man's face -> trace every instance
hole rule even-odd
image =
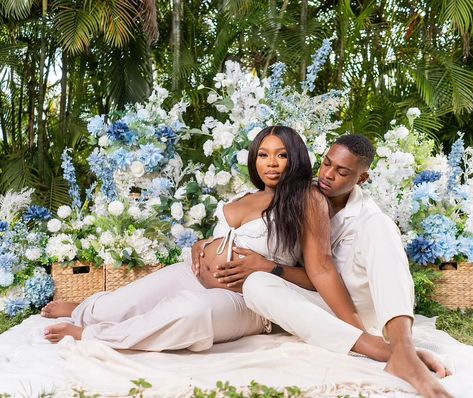
[[[356,184],[361,184],[368,178],[367,167],[361,163],[360,158],[349,151],[345,146],[335,144],[330,148],[325,157],[319,170],[319,186],[321,190],[327,197],[332,198],[344,195],[348,195],[352,190]]]

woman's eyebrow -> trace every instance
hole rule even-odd
[[[281,147],[273,149],[274,150],[286,150],[286,148],[284,147]],[[267,148],[261,147],[260,146],[259,150],[268,150]]]

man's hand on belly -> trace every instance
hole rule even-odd
[[[257,253],[249,249],[234,247],[233,251],[235,254],[244,256],[217,266],[217,272],[214,273],[214,277],[221,283],[226,283],[227,287],[234,287],[242,284],[251,273],[258,271],[271,272],[276,264]]]

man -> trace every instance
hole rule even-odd
[[[358,135],[347,135],[339,138],[329,150],[321,166],[319,176],[319,188],[328,198],[332,208],[331,235],[332,255],[366,329],[382,331],[385,338],[390,344],[390,353],[385,370],[409,382],[425,397],[451,397],[429,371],[426,364],[444,378],[449,372],[435,364],[421,351],[416,352],[412,339],[411,330],[413,319],[414,290],[399,232],[393,221],[383,213],[370,197],[359,186],[368,179],[368,171],[374,156],[374,147],[365,137]],[[235,249],[246,258],[227,263],[215,277],[230,284],[239,283],[244,279],[243,294],[248,307],[309,343],[318,345],[325,340],[338,339],[337,330],[330,329],[316,317],[320,308],[332,312],[318,293],[301,288],[269,272],[253,272],[265,268],[263,263],[269,261],[248,250]],[[307,268],[307,273],[313,285],[317,287],[318,274]],[[266,269],[272,270],[276,264],[267,264]],[[304,308],[304,317],[297,312],[299,308]],[[340,348],[350,346],[353,342],[341,344]],[[314,316],[309,316],[312,309]]]

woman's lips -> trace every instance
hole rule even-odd
[[[265,176],[269,179],[278,179],[280,177],[280,173],[274,172],[269,172],[265,173]]]

